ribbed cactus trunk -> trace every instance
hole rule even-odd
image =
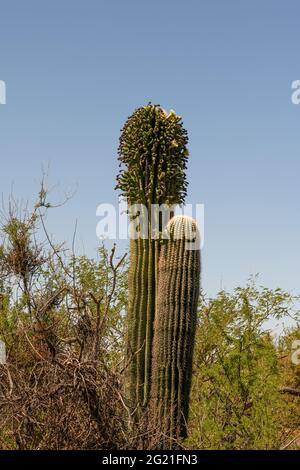
[[[128,324],[128,342],[129,374],[128,387],[133,407],[137,405],[145,406],[149,398],[150,384],[151,364],[153,329],[155,311],[156,287],[156,266],[155,262],[157,257],[158,243],[152,239],[147,240],[139,239],[130,241],[129,293]]]
[[[197,229],[195,221],[189,217],[177,216],[170,221],[167,228],[171,238],[162,245],[159,262],[158,297],[154,328],[151,399],[152,413],[159,429],[164,436],[162,445],[164,449],[176,447],[176,442],[186,436],[192,371],[192,360],[197,319],[197,304],[199,295],[200,277],[200,255],[199,246],[191,250],[189,243],[194,239]]]
[[[151,214],[153,204],[170,206],[183,203],[185,198],[187,186],[185,172],[188,153],[186,146],[188,141],[187,134],[182,125],[181,117],[176,115],[174,111],[167,113],[158,105],[149,105],[139,108],[127,120],[121,134],[119,150],[119,157],[121,170],[117,178],[117,188],[121,189],[123,196],[128,200],[129,212],[134,205],[143,205],[148,211],[148,239],[139,238],[130,241],[129,294],[128,317],[128,350],[127,354],[128,364],[128,376],[127,385],[129,404],[132,410],[138,410],[146,407],[150,394],[150,389],[154,319],[157,296],[157,278],[159,251],[159,242],[152,238]]]

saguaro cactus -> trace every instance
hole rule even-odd
[[[149,105],[139,108],[129,117],[122,131],[119,148],[119,158],[121,169],[117,179],[117,188],[121,189],[122,194],[127,200],[129,208],[137,204],[143,204],[144,217],[147,217],[148,239],[133,239],[130,243],[128,334],[129,375],[128,384],[129,394],[133,408],[138,404],[146,405],[149,397],[151,368],[151,360],[154,316],[155,312],[157,285],[157,271],[159,252],[159,241],[152,238],[151,212],[153,204],[166,205],[180,204],[184,202],[187,184],[185,175],[186,163],[188,155],[187,146],[188,138],[180,117],[173,112],[167,113],[158,105]]]
[[[188,418],[189,400],[192,370],[192,359],[197,318],[197,303],[199,294],[200,274],[200,262],[199,239],[196,223],[192,218],[184,216],[177,216],[170,221],[167,227],[170,238],[161,248],[159,263],[158,295],[154,329],[151,399],[151,405],[157,424],[162,432],[166,437],[163,442],[164,448],[173,447],[175,441],[186,436],[186,426]]]

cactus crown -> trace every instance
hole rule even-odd
[[[166,112],[160,106],[149,103],[148,105],[137,109],[128,119],[122,130],[118,152],[121,170],[117,178],[117,187],[127,199],[129,203],[155,204],[181,204],[185,200],[187,184],[185,172],[188,155],[187,145],[188,141],[187,131],[183,127],[181,118],[174,111]]]

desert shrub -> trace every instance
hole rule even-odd
[[[1,231],[2,239],[0,254],[0,338],[6,345],[8,361],[0,366],[0,447],[14,449],[122,448],[130,443],[130,422],[122,395],[123,342],[122,327],[126,302],[126,266],[125,257],[116,260],[114,247],[110,255],[104,247],[100,247],[97,260],[91,260],[84,256],[78,257],[68,253],[63,246],[54,246],[48,235],[44,232],[45,241],[37,242],[40,236],[39,230],[44,226],[41,206],[37,205],[32,212],[19,214],[16,207],[11,206],[8,215],[4,218]]]
[[[256,288],[253,280],[244,288],[237,288],[232,294],[222,291],[213,299],[202,298],[199,307],[199,324],[195,357],[192,399],[192,417],[190,437],[186,444],[198,448],[221,449],[276,449],[280,447],[285,438],[287,402],[280,390],[282,382],[278,348],[270,332],[266,328],[266,321],[283,319],[289,312],[293,299],[289,294],[279,289]]]
[[[124,382],[128,365],[125,352],[124,327],[127,304],[127,267],[126,256],[117,258],[115,246],[110,253],[104,246],[100,246],[96,259],[80,256],[53,242],[45,229],[44,213],[52,207],[43,199],[30,211],[20,211],[16,205],[11,205],[0,226],[0,339],[5,343],[7,351],[6,364],[0,364],[0,449],[161,449],[163,438],[157,430],[157,424],[148,410],[137,419],[128,405],[124,392]],[[290,314],[295,298],[280,289],[258,288],[252,280],[247,286],[238,288],[232,293],[221,291],[214,299],[207,299],[202,295],[199,304],[198,321],[193,369],[189,436],[183,444],[186,448],[207,449],[261,449],[298,448],[300,432],[300,366],[292,361],[292,345],[294,340],[299,340],[299,323],[282,334],[276,342],[271,333],[274,322],[283,319]]]

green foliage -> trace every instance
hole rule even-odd
[[[117,259],[114,248],[110,255],[104,247],[100,247],[97,259],[90,259],[84,256],[69,255],[65,248],[54,246],[45,231],[46,241],[41,243],[42,232],[37,233],[43,222],[27,213],[21,219],[9,214],[0,233],[2,240],[0,252],[0,339],[5,342],[7,353],[7,363],[0,366],[0,447],[4,449],[92,449],[104,447],[113,441],[115,447],[126,445],[130,430],[129,424],[124,418],[121,371],[124,366],[124,356],[123,322],[127,301],[127,268],[124,257]]]
[[[115,279],[115,275],[111,265],[111,259],[106,248],[103,244],[99,249],[97,259],[92,259],[85,256],[78,256],[73,258],[70,265],[74,278],[74,286],[78,296],[85,306],[89,313],[90,321],[96,325],[99,312],[99,305],[101,305],[101,335],[103,339],[101,354],[105,356],[107,363],[112,366],[122,361],[124,352],[123,335],[125,315],[128,299],[127,286],[128,288],[127,269],[127,263],[123,262],[122,269],[118,273],[117,279]],[[109,293],[116,281],[118,288],[114,290],[113,296],[109,297]]]
[[[29,281],[30,277],[36,268],[38,268],[42,262],[37,249],[35,245],[33,236],[36,228],[36,217],[34,212],[32,216],[21,220],[16,214],[11,215],[7,221],[2,227],[2,235],[6,241],[2,246],[0,253],[0,257],[2,260],[4,270],[9,268],[10,272],[22,279],[25,283]]]
[[[271,336],[265,329],[266,320],[283,318],[289,310],[293,298],[281,290],[258,289],[252,281],[244,288],[237,288],[232,295],[222,290],[215,299],[201,299],[194,368],[195,372],[193,387],[191,436],[187,444],[197,448],[222,449],[271,449],[278,448],[282,439],[283,426],[282,419],[285,405],[283,396],[279,392],[280,383],[278,354]]]

